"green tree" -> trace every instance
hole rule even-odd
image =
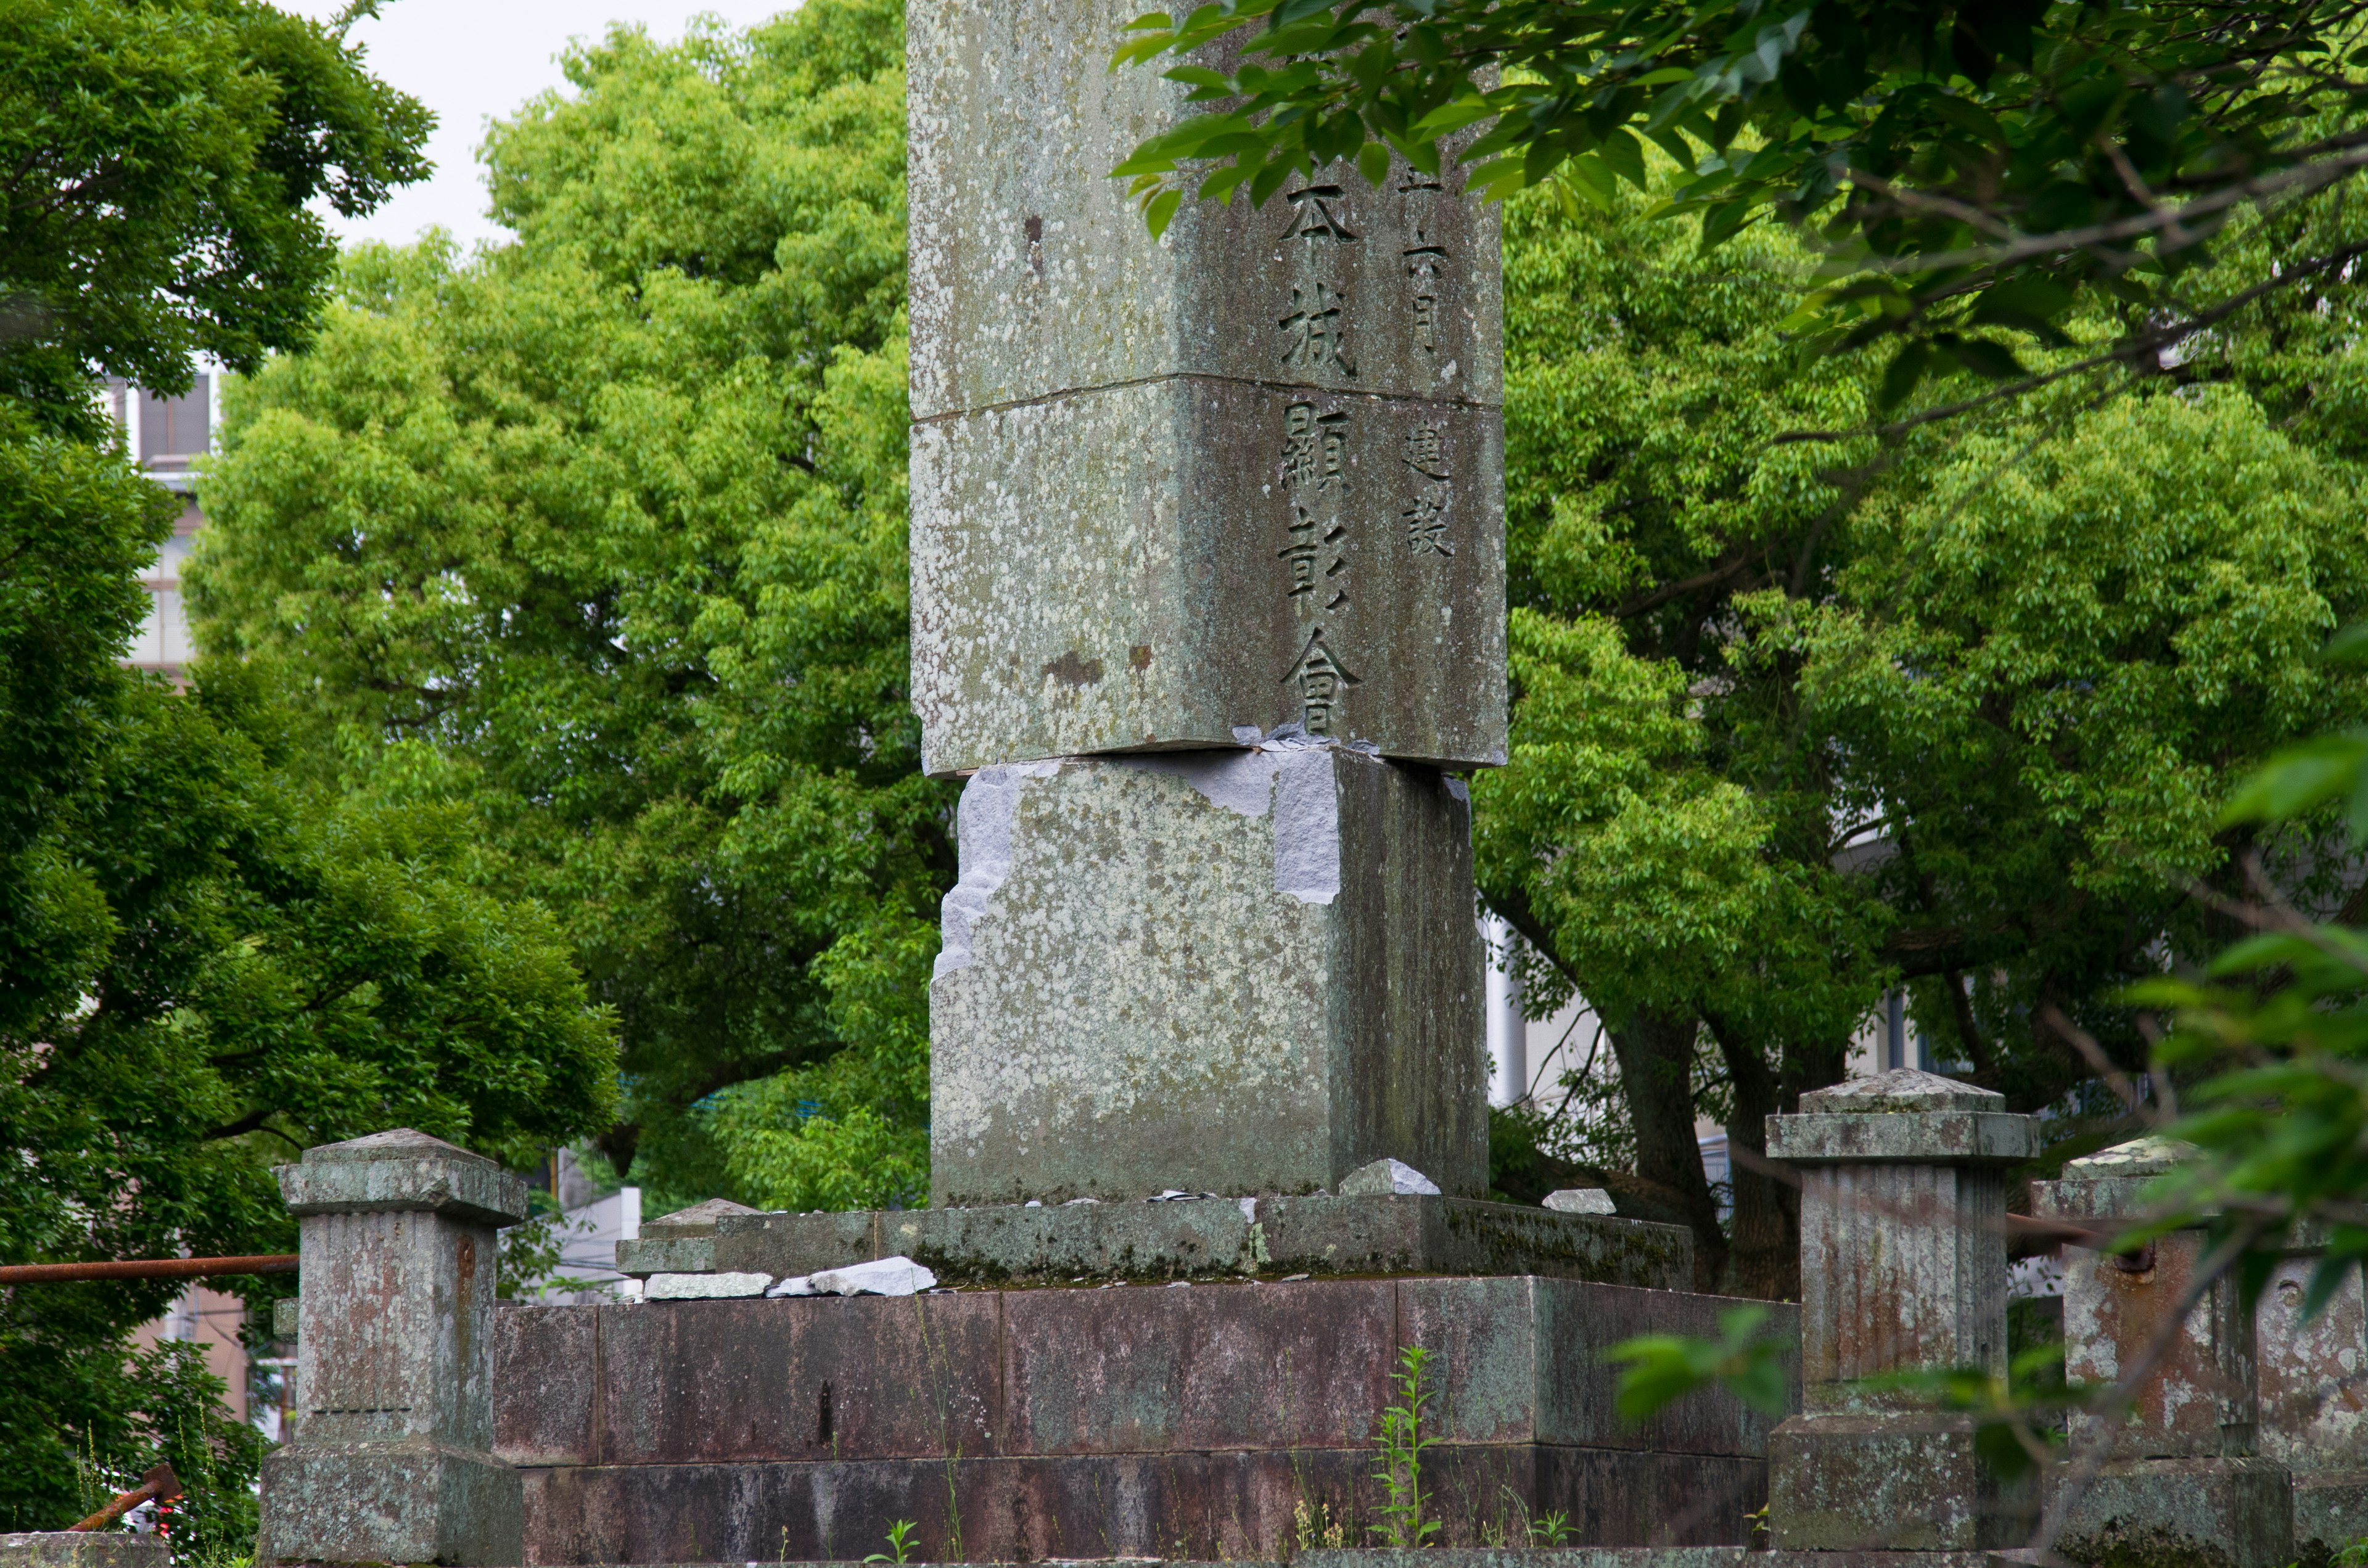
[[[921,779],[906,686],[903,13],[888,0],[817,0],[746,35],[703,29],[667,48],[625,28],[567,57],[571,86],[494,130],[485,151],[496,215],[517,237],[463,263],[442,243],[356,251],[318,343],[233,389],[191,587],[203,644],[269,670],[296,695],[324,775],[368,796],[396,778],[477,822],[476,875],[555,912],[595,991],[621,1019],[627,1101],[600,1146],[665,1206],[724,1191],[797,1209],[913,1199],[926,1186],[926,982],[939,896],[953,876],[947,787]]]
[[[515,1159],[609,1119],[615,1089],[610,1023],[592,1004],[547,913],[471,885],[469,824],[434,802],[339,798],[293,768],[288,718],[247,670],[203,665],[187,695],[119,665],[148,603],[136,579],[169,530],[178,503],[138,473],[92,412],[99,375],[185,385],[194,350],[240,364],[303,342],[335,254],[307,201],[319,194],[355,212],[418,171],[425,112],[370,78],[334,33],[255,4],[93,6],[57,0],[0,15],[8,176],[0,240],[0,1261],[22,1262],[287,1251],[295,1240],[269,1167],[309,1143],[408,1124]],[[192,1490],[182,1544],[199,1554],[236,1556],[252,1536],[256,1434],[226,1420],[222,1386],[189,1346],[132,1355],[127,1335],[177,1293],[169,1282],[21,1287],[0,1300],[0,1528],[57,1528],[87,1511],[106,1476],[169,1458]],[[253,1301],[285,1291],[285,1278],[233,1283]]]
[[[2362,683],[2314,657],[2325,632],[2368,606],[2356,507],[2348,300],[2284,299],[2115,402],[2045,393],[1961,427],[1802,442],[1787,432],[1859,428],[1877,390],[1868,370],[1787,339],[1773,324],[1804,256],[1782,230],[1759,230],[1710,254],[1623,193],[1607,214],[1536,192],[1508,207],[1508,460],[1515,720],[1510,766],[1474,782],[1483,891],[1531,939],[1539,1006],[1578,991],[1602,1010],[1617,1069],[1622,1151],[1693,1220],[1710,1278],[1760,1294],[1789,1294],[1796,1244],[1786,1190],[1750,1170],[1764,1116],[1841,1074],[1850,1036],[1890,984],[1907,984],[1918,1021],[1967,1075],[2030,1107],[2100,1102],[2077,1046],[2039,1022],[2051,1009],[2079,1023],[2126,1067],[2146,1054],[2120,989],[2226,939],[2184,891],[2191,877],[2233,887],[2241,836],[2215,821],[2226,791],[2278,746],[2361,710]],[[1731,1232],[1718,1227],[1693,1147],[1696,1113],[1723,1118],[1739,1158]],[[2256,224],[2233,244],[2229,270],[2268,272],[2282,236]]]
[[[419,150],[433,119],[418,103],[373,78],[337,33],[254,0],[164,0],[131,6],[106,0],[22,0],[0,9],[0,391],[87,435],[93,434],[85,382],[94,367],[165,393],[185,391],[199,352],[243,370],[305,340],[337,252],[313,201],[355,217],[428,169]]]
[[[1600,201],[1622,181],[1645,189],[1654,146],[1681,172],[1662,188],[1666,213],[1699,217],[1702,241],[1713,246],[1770,213],[1796,226],[1827,264],[1795,284],[1796,324],[1843,347],[1901,338],[1876,394],[1885,409],[1906,401],[1928,373],[1962,370],[2019,389],[2082,369],[2144,366],[2260,295],[2348,272],[2360,245],[2290,254],[2277,274],[2236,279],[2212,267],[2233,218],[2344,200],[2368,158],[2368,56],[2359,7],[2345,3],[2081,5],[2021,0],[1926,6],[1875,0],[1628,4],[1601,0],[1214,0],[1182,16],[1146,14],[1117,52],[1121,62],[1187,57],[1167,72],[1209,107],[1123,162],[1156,232],[1184,198],[1265,200],[1295,173],[1352,159],[1378,184],[1395,153],[1435,173],[1446,156],[1471,163],[1474,187],[1498,196],[1550,179]],[[2028,347],[2061,347],[2074,311],[2109,314],[2114,329],[2084,360],[2033,373],[2021,360]]]

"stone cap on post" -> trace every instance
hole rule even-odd
[[[2003,1095],[1913,1069],[1896,1069],[1802,1095],[1799,1114],[1772,1116],[1766,1119],[1768,1156],[1798,1164],[1901,1163],[1962,1165],[2017,1164],[2032,1156],[2039,1145],[2033,1118],[2005,1111]]]
[[[2171,1173],[2192,1161],[2199,1151],[2181,1142],[2150,1134],[2066,1163],[2060,1179],[2032,1183],[2034,1215],[2047,1219],[2112,1221],[2137,1214],[2150,1206],[2143,1196],[2157,1178]]]
[[[300,1164],[279,1166],[276,1172],[288,1210],[297,1217],[392,1211],[424,1211],[498,1227],[518,1223],[529,1216],[529,1199],[524,1182],[492,1160],[412,1129],[399,1129],[342,1142],[306,1149]]]
[[[640,1224],[640,1236],[650,1239],[671,1239],[715,1236],[719,1222],[726,1217],[757,1214],[763,1211],[718,1197]]]

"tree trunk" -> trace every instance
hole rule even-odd
[[[1784,1108],[1778,1075],[1762,1051],[1712,1014],[1704,1017],[1720,1049],[1733,1089],[1733,1109],[1727,1127],[1734,1205],[1726,1274],[1719,1288],[1725,1293],[1772,1301],[1796,1301],[1799,1291],[1798,1190],[1754,1163],[1764,1159],[1766,1118]]]
[[[1691,1074],[1700,1024],[1694,1014],[1638,1012],[1618,1028],[1608,1028],[1635,1136],[1637,1175],[1679,1193],[1695,1237],[1695,1290],[1716,1290],[1725,1270],[1727,1248],[1704,1171],[1695,1133]]]

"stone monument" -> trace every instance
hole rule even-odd
[[[488,1333],[496,1274],[496,1229],[527,1218],[525,1185],[492,1161],[415,1131],[398,1130],[311,1150],[279,1173],[283,1197],[300,1221],[300,1325],[297,1386],[302,1403],[290,1441],[264,1459],[259,1562],[516,1564],[522,1562],[522,1501],[518,1471],[493,1458],[493,1346]]]
[[[2103,1444],[2103,1462],[2064,1518],[2058,1549],[2083,1562],[2137,1555],[2221,1563],[2226,1568],[2276,1568],[2293,1560],[2290,1483],[2285,1466],[2260,1456],[2255,1329],[2233,1274],[2220,1277],[2180,1322],[2172,1322],[2205,1254],[2203,1230],[2185,1227],[2135,1252],[2113,1253],[2072,1244],[2066,1247],[2065,1373],[2072,1384],[2110,1389],[2168,1336],[2160,1358],[2124,1413],[2075,1409],[2068,1432],[2075,1463],[2086,1450]],[[2111,1233],[2143,1214],[2145,1189],[2192,1151],[2165,1140],[2145,1137],[2066,1164],[2060,1180],[2034,1185],[2034,1210],[2043,1216]]]
[[[934,0],[911,10],[913,692],[931,774],[969,776],[960,812],[961,869],[932,994],[932,1206],[1141,1198],[1170,1187],[1234,1196],[1323,1193],[1375,1159],[1398,1158],[1457,1198],[1486,1187],[1482,951],[1474,923],[1468,798],[1454,771],[1504,761],[1506,727],[1499,291],[1496,220],[1459,183],[1396,165],[1378,188],[1346,167],[1288,180],[1265,207],[1189,203],[1156,242],[1107,169],[1183,112],[1184,88],[1151,72],[1109,69],[1133,0]]]
[[[2305,1317],[2305,1296],[2326,1247],[2323,1228],[2315,1226],[2296,1238],[2296,1250],[2280,1262],[2257,1305],[2256,1331],[2260,1456],[2285,1465],[2292,1477],[2294,1547],[2305,1563],[2321,1563],[2368,1533],[2368,1303],[2359,1271],[2352,1269],[2317,1315]]]
[[[2032,1118],[2006,1112],[2003,1096],[1940,1076],[1901,1068],[1801,1096],[1799,1114],[1769,1118],[1768,1153],[1801,1169],[1802,1413],[1782,1423],[1770,1437],[1770,1526],[1778,1551],[1971,1551],[2021,1546],[2033,1516],[2026,1490],[2003,1483],[1977,1451],[1973,1416],[1937,1410],[1917,1392],[1865,1382],[1887,1373],[1973,1367],[2001,1375],[2007,1368],[2005,1167],[2029,1158],[2036,1145]]]

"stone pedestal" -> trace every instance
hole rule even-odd
[[[2257,1456],[2258,1402],[2253,1329],[2233,1277],[2223,1277],[2193,1308],[2125,1413],[2075,1409],[2069,1435],[2076,1456],[2103,1443],[2109,1462],[2066,1513],[2057,1549],[2078,1562],[2100,1562],[2143,1552],[2240,1568],[2277,1568],[2292,1560],[2289,1483],[2285,1467]],[[2066,1252],[2066,1374],[2075,1386],[2111,1386],[2157,1341],[2193,1280],[2205,1246],[2202,1231],[2182,1229],[2132,1255],[2067,1245]],[[2034,1186],[2035,1211],[2109,1233],[2143,1210],[2142,1190],[2175,1166],[2183,1151],[2160,1140],[2142,1139],[2066,1165],[2061,1180]]]
[[[934,0],[911,9],[913,693],[932,774],[1036,758],[1169,746],[1219,746],[1290,723],[1404,757],[1460,766],[1502,762],[1506,729],[1499,249],[1494,209],[1463,199],[1459,170],[1434,179],[1398,165],[1378,189],[1347,167],[1289,181],[1264,207],[1188,203],[1156,243],[1108,169],[1182,113],[1186,89],[1153,71],[1108,69],[1134,0]]]
[[[1778,1550],[1967,1551],[2022,1544],[2032,1512],[2026,1491],[2005,1484],[1975,1451],[1974,1423],[1902,1392],[1868,1389],[1861,1381],[1893,1372],[1970,1367],[2002,1374],[2007,1364],[2004,1166],[2027,1159],[2036,1144],[2031,1119],[2005,1112],[2003,1096],[1912,1070],[1896,1070],[1802,1096],[1799,1115],[1770,1118],[1768,1153],[1801,1169],[1803,1410],[1770,1437],[1770,1528]]]
[[[960,811],[962,881],[945,903],[945,941],[932,987],[932,1207],[1139,1199],[1168,1189],[1246,1197],[1325,1192],[1369,1161],[1392,1156],[1428,1175],[1447,1196],[1481,1196],[1487,1185],[1483,955],[1473,916],[1468,801],[1460,780],[1338,747],[1287,744],[1260,750],[1038,763],[983,769],[966,786]]]
[[[0,1568],[170,1568],[171,1554],[168,1543],[163,1536],[133,1534],[122,1531],[59,1531],[0,1533]]]
[[[416,1131],[402,1130],[306,1151],[300,1164],[279,1168],[282,1195],[300,1220],[301,1319],[297,1387],[302,1402],[290,1442],[264,1460],[260,1562],[511,1564],[523,1562],[520,1478],[493,1455],[492,1330],[497,1227],[521,1221],[529,1212],[524,1185],[489,1160]]]

